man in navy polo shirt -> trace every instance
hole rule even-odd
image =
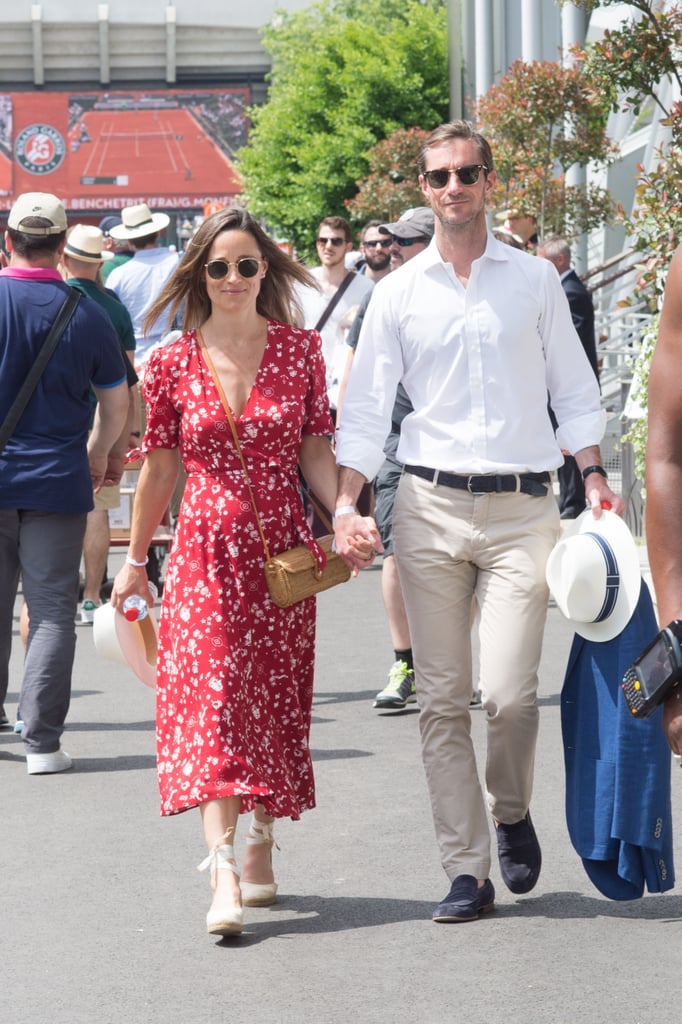
[[[108,453],[124,427],[128,403],[125,367],[119,341],[109,318],[95,302],[83,295],[0,458],[0,705],[6,698],[14,603],[20,574],[31,620],[20,700],[28,774],[45,774],[67,770],[73,763],[59,745],[70,701],[79,569],[87,513],[93,506],[93,489],[120,480],[120,469],[108,465]],[[70,290],[57,270],[64,248],[67,224],[64,206],[55,196],[45,193],[22,193],[10,210],[5,240],[10,265],[0,272],[0,422],[4,420]],[[91,385],[98,400],[98,411],[89,437]]]

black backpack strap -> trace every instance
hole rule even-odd
[[[25,380],[9,410],[0,429],[0,454],[10,438],[44,371],[81,298],[81,293],[74,288],[69,287],[69,292]]]
[[[350,284],[352,280],[356,275],[354,272],[350,271],[343,280],[330,300],[315,326],[313,330],[321,331],[341,297]]]

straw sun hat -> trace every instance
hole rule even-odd
[[[96,609],[93,624],[93,638],[96,651],[101,656],[122,664],[127,664],[141,681],[149,687],[156,687],[156,673],[158,626],[153,607],[145,617],[137,621],[130,621],[109,603],[105,603]]]
[[[150,209],[146,203],[123,208],[120,213],[122,224],[109,228],[109,235],[115,239],[134,239],[154,234],[166,228],[170,222],[170,217],[164,213],[152,213]]]
[[[104,234],[99,228],[90,225],[76,224],[69,232],[64,250],[65,254],[86,263],[98,263],[114,258],[113,252],[103,249]]]

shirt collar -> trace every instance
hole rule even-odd
[[[33,267],[14,267],[10,266],[0,270],[0,275],[19,279],[37,281],[58,281],[63,283],[63,279],[60,273],[56,269]]]
[[[511,247],[496,239],[492,233],[488,232],[487,237],[486,248],[479,259],[483,259],[488,258],[494,260],[507,262],[510,258],[510,251]],[[443,260],[438,249],[435,236],[423,254],[428,267],[439,265],[450,265],[448,261]]]

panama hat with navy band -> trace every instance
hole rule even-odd
[[[602,642],[613,639],[626,627],[637,605],[641,586],[641,566],[635,541],[622,518],[609,510],[603,510],[597,519],[589,508],[567,526],[561,539],[551,552],[546,569],[547,583],[559,609],[571,623],[576,633],[589,640]]]
[[[167,227],[170,222],[170,216],[164,213],[153,213],[145,202],[132,206],[123,208],[120,213],[121,217],[121,224],[110,228],[109,235],[115,239],[131,239],[140,238],[158,233]]]
[[[64,251],[66,255],[86,263],[100,263],[105,260],[115,258],[113,253],[103,249],[104,237],[103,232],[98,228],[90,225],[76,224],[68,233]]]

